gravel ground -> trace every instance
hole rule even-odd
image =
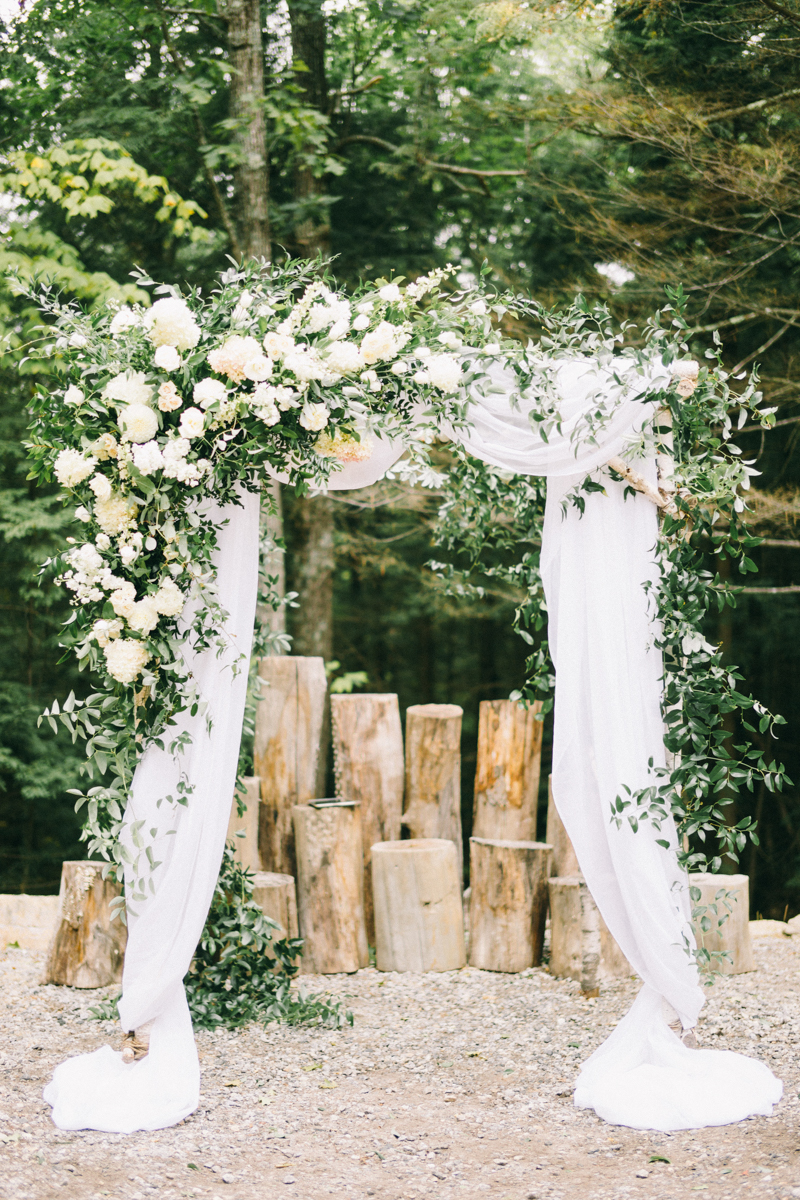
[[[673,1200],[704,1192],[707,1197],[800,1197],[800,1137],[796,1040],[800,1032],[799,939],[761,939],[755,943],[758,971],[715,983],[700,1026],[701,1045],[737,1049],[763,1059],[785,1082],[785,1097],[771,1119],[754,1118],[734,1126],[668,1135],[612,1127],[571,1105],[571,1088],[579,1064],[604,1038],[629,1006],[638,987],[633,980],[608,986],[598,999],[584,1000],[576,983],[553,979],[542,969],[511,977],[469,969],[441,975],[382,975],[370,968],[355,975],[304,980],[344,998],[355,1014],[355,1027],[340,1032],[272,1027],[197,1035],[203,1074],[200,1109],[178,1127],[152,1134],[63,1133],[53,1126],[40,1092],[59,1060],[119,1038],[114,1026],[89,1019],[99,993],[39,985],[41,958],[13,948],[0,955],[0,1196],[4,1200],[189,1198],[319,1200],[327,1196],[397,1200],[415,1197],[586,1200],[614,1197]]]

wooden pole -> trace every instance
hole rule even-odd
[[[259,906],[264,914],[276,922],[280,931],[275,930],[274,937],[277,941],[286,938],[297,938],[299,934],[297,911],[295,881],[292,876],[279,873],[259,872],[254,875],[253,899]]]
[[[524,841],[536,841],[537,817],[543,722],[535,718],[541,711],[540,701],[526,709],[509,699],[480,702],[477,765],[475,783],[473,820],[473,835],[481,838]]]
[[[368,941],[374,945],[375,932],[371,866],[371,847],[375,842],[399,840],[403,793],[403,742],[398,701],[396,694],[360,694],[356,695],[331,695],[334,766],[337,798],[359,802],[363,840],[364,884],[364,906]]]
[[[551,847],[542,843],[474,838],[470,838],[470,964],[481,969],[505,972],[519,972],[538,964],[541,960],[548,902]]]
[[[551,862],[551,875],[561,877],[573,876],[581,874],[577,856],[555,805],[552,787],[552,775],[548,779],[548,803],[546,833],[546,842],[553,847]]]
[[[107,863],[86,861],[63,862],[59,902],[59,917],[47,957],[43,982],[82,988],[98,988],[121,982],[127,931],[119,917],[112,921],[111,902],[121,894],[120,885],[110,879],[103,879],[103,870]]]
[[[427,704],[408,707],[406,714],[406,754],[404,811],[402,821],[413,839],[447,838],[455,843],[459,863],[463,863],[463,844],[461,818],[461,790],[460,781],[461,763],[460,742],[463,711],[460,706],[448,704]]]
[[[239,793],[234,795],[226,838],[226,842],[233,845],[236,860],[244,868],[254,872],[260,871],[261,865],[258,844],[259,827],[260,781],[258,777],[247,777],[242,780],[246,791],[246,796],[242,798],[246,807],[242,817],[238,817],[238,807]]]
[[[416,972],[457,970],[466,965],[461,887],[462,871],[455,844],[450,839],[421,839],[380,843],[373,846],[372,868],[375,905],[376,940],[376,964],[379,971],[412,971]]]
[[[689,884],[701,891],[700,899],[692,903],[692,908],[702,909],[692,921],[698,946],[710,951],[727,952],[728,958],[712,958],[708,970],[725,974],[737,974],[755,970],[749,922],[749,878],[745,875],[731,875],[697,873],[689,875]],[[710,927],[704,930],[703,924]]]
[[[357,804],[341,802],[321,808],[305,805],[295,806],[292,811],[297,859],[297,895],[300,935],[304,940],[303,971],[324,974],[355,971],[368,965],[369,956],[364,917],[363,894],[363,858],[360,810]]]
[[[314,797],[327,685],[323,660],[319,657],[269,656],[259,661],[259,675],[262,682],[257,708],[254,751],[255,775],[261,779],[261,799],[259,825],[259,847],[261,864],[265,870],[295,875],[295,861],[292,807]]]

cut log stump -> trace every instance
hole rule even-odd
[[[552,786],[552,775],[548,780],[548,803],[546,833],[546,842],[554,847],[551,862],[551,875],[558,877],[566,877],[581,874],[576,854],[554,802]]]
[[[238,816],[238,795],[234,794],[232,808],[225,842],[233,845],[236,861],[244,868],[254,872],[260,872],[261,864],[258,844],[259,834],[260,781],[258,777],[245,777],[242,781],[246,791],[246,796],[242,798],[247,808],[241,817]]]
[[[552,877],[549,881],[549,894],[551,925],[550,973],[557,977],[571,978],[580,981],[585,996],[597,995],[601,984],[605,980],[630,976],[633,970],[606,926],[582,876],[575,875],[566,877]]]
[[[473,822],[473,835],[481,838],[526,841],[535,841],[537,829],[537,815],[543,723],[535,717],[542,710],[540,701],[527,710],[509,699],[480,702],[477,762],[474,797]]]
[[[40,896],[15,893],[0,895],[0,951],[11,945],[37,952],[46,952],[52,942],[59,911],[59,897],[55,895]]]
[[[454,842],[448,839],[417,839],[373,844],[372,864],[376,933],[376,964],[379,971],[446,971],[459,969],[466,964],[461,886],[462,870]]]
[[[110,879],[103,880],[103,870],[107,863],[86,861],[63,862],[59,902],[59,916],[47,958],[43,982],[82,988],[101,988],[121,981],[127,931],[120,918],[112,919],[111,903],[121,894],[121,886]]]
[[[336,793],[340,799],[359,802],[363,842],[364,878],[364,907],[368,941],[374,945],[374,913],[372,893],[371,848],[375,842],[399,839],[403,796],[403,742],[398,699],[395,694],[331,695],[331,712]]]
[[[364,917],[363,890],[363,849],[359,806],[352,802],[329,803],[319,808],[310,805],[295,806],[292,811],[297,859],[297,901],[300,936],[304,939],[302,968],[305,972],[322,974],[352,972],[369,964],[369,956]]]
[[[295,881],[292,876],[279,873],[259,872],[254,875],[253,899],[259,906],[264,914],[276,922],[279,927],[274,933],[274,940],[299,937]]]
[[[460,706],[448,704],[411,705],[406,712],[406,755],[404,812],[401,823],[409,830],[411,839],[449,839],[455,843],[459,863],[463,863],[463,844],[461,818],[461,756],[460,745],[463,711]]]
[[[520,972],[538,964],[541,960],[548,903],[549,866],[552,848],[545,844],[526,841],[494,840],[472,837],[470,841],[470,942],[469,961],[472,966],[486,970],[505,972]]]
[[[711,952],[727,952],[728,958],[712,957],[708,969],[724,974],[737,974],[755,970],[749,920],[749,876],[735,875],[697,873],[689,875],[689,885],[700,889],[700,899],[692,902],[692,909],[704,909],[692,920],[698,945]],[[710,925],[709,929],[703,930],[703,923]]]
[[[259,661],[261,688],[257,706],[254,749],[255,775],[261,779],[261,798],[259,828],[259,848],[261,864],[264,870],[295,875],[295,858],[292,807],[315,797],[317,765],[320,750],[327,683],[322,657],[268,656]]]

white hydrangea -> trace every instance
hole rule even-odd
[[[111,580],[117,584],[110,593],[109,600],[115,613],[120,617],[127,619],[136,603],[136,594],[134,585],[130,581],[122,580],[115,580]]]
[[[327,303],[314,305],[310,308],[307,319],[306,326],[310,333],[319,332],[335,324],[344,324],[346,329],[349,325],[351,312],[349,302],[343,299],[337,298],[329,294],[330,298]]]
[[[343,374],[357,371],[363,368],[365,361],[358,346],[350,342],[337,342],[330,349],[325,361],[327,366],[337,372]]]
[[[207,357],[208,363],[215,372],[227,376],[231,381],[239,383],[245,379],[245,366],[252,361],[262,358],[261,348],[255,338],[233,335],[226,340],[223,344],[210,352]]]
[[[179,427],[179,432],[182,438],[194,438],[202,435],[205,423],[205,417],[202,410],[193,406],[186,409],[182,412]]]
[[[76,406],[83,402],[85,395],[82,389],[75,385],[71,385],[65,390],[64,403],[71,405]]]
[[[157,432],[159,427],[158,418],[156,412],[146,404],[128,404],[121,411],[118,418],[118,425],[122,433],[123,440],[135,443],[143,443],[151,440]]]
[[[227,395],[227,387],[222,381],[211,378],[206,378],[195,384],[193,390],[193,398],[205,411],[212,403],[224,401]]]
[[[366,334],[361,343],[361,351],[365,361],[369,364],[395,357],[408,341],[411,335],[399,327],[383,320],[374,330]]]
[[[113,493],[109,498],[95,501],[94,512],[95,519],[103,532],[111,537],[117,536],[127,531],[135,521],[136,513],[136,505],[133,500]]]
[[[123,684],[133,683],[149,660],[150,655],[142,642],[130,639],[117,638],[104,647],[104,653],[109,673],[114,679]]]
[[[276,403],[276,393],[283,390],[271,386],[259,385],[255,390],[252,396],[251,405],[253,413],[268,426],[272,426],[278,423],[280,419],[280,412]]]
[[[178,369],[181,365],[181,359],[179,354],[175,347],[169,344],[162,344],[157,347],[154,357],[155,364],[158,368],[167,372],[171,372]]]
[[[54,466],[57,481],[64,487],[74,488],[89,477],[93,472],[97,462],[95,457],[87,457],[79,451],[72,449],[64,449],[57,455]]]
[[[185,603],[185,596],[172,579],[166,578],[160,585],[152,601],[158,613],[164,616],[171,617],[180,616]]]
[[[280,359],[294,348],[295,344],[294,338],[289,334],[272,331],[266,334],[263,340],[263,346],[269,356],[274,359]]]
[[[137,372],[127,371],[118,374],[110,380],[104,389],[104,396],[109,400],[122,405],[149,405],[154,389],[147,384],[145,372]]]
[[[323,380],[327,372],[315,351],[296,348],[284,356],[284,368],[290,372],[301,382],[308,382],[312,380]]]
[[[106,475],[98,473],[93,476],[89,482],[89,486],[92,491],[98,500],[107,500],[112,494],[112,487],[111,482]]]
[[[440,390],[447,393],[453,393],[457,391],[461,382],[461,367],[459,361],[450,354],[433,354],[426,360],[426,370],[431,383]]]
[[[191,448],[191,443],[185,438],[177,437],[169,440],[165,445],[163,449],[163,456],[165,468],[169,469],[185,459]]]
[[[323,429],[327,426],[329,420],[327,406],[323,403],[319,403],[307,402],[303,407],[299,418],[299,422],[302,427],[310,431],[319,431]]]
[[[177,297],[168,297],[156,301],[145,315],[145,323],[151,341],[157,346],[168,345],[180,351],[190,350],[196,346],[200,338],[201,330],[193,314],[185,301]]]
[[[191,443],[187,439],[178,437],[168,442],[164,448],[163,453],[165,463],[164,472],[166,477],[175,479],[179,482],[192,486],[196,486],[209,467],[208,460],[200,460],[195,463],[187,462],[186,457],[191,447]]]
[[[142,475],[148,476],[164,467],[164,459],[160,447],[154,439],[134,446],[132,452],[133,462]]]
[[[140,315],[128,306],[123,306],[117,311],[110,324],[110,333],[115,337],[129,329],[134,327],[140,323]]]
[[[148,596],[132,604],[126,616],[127,623],[131,629],[146,634],[151,632],[158,625],[159,614],[152,597]]]
[[[89,542],[73,548],[64,556],[70,568],[62,577],[62,581],[75,595],[78,602],[83,603],[96,602],[103,599],[103,594],[99,586],[107,569],[103,559],[95,545]]]

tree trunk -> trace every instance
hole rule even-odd
[[[549,898],[551,921],[550,973],[557,977],[566,977],[580,981],[585,996],[597,995],[600,984],[606,979],[629,977],[634,972],[605,924],[581,875],[553,877],[549,880]]]
[[[121,981],[127,930],[119,917],[112,921],[111,902],[120,896],[121,887],[110,879],[103,879],[103,867],[109,865],[98,862],[75,861],[63,863],[59,902],[59,918],[46,962],[44,982],[83,988],[101,988]]]
[[[239,794],[235,792],[234,795],[226,838],[226,842],[233,845],[236,860],[244,868],[254,872],[261,871],[261,865],[258,842],[259,835],[260,783],[259,777],[247,777],[242,780],[246,790],[246,795],[243,799],[245,806],[245,811],[242,817],[238,817],[238,808]]]
[[[527,709],[509,700],[481,701],[479,714],[478,752],[474,799],[473,836],[485,838],[535,842],[537,829],[537,814],[543,723],[535,718],[542,708],[540,702]]]
[[[553,847],[551,862],[551,875],[561,877],[577,875],[581,873],[576,853],[555,805],[552,788],[552,775],[548,780],[548,804],[545,842]]]
[[[257,627],[260,628],[264,653],[269,654],[284,653],[283,649],[271,639],[269,635],[286,634],[286,617],[283,603],[286,592],[285,569],[285,552],[282,543],[284,534],[283,523],[283,508],[281,486],[276,480],[265,481],[260,512],[260,596],[257,608]],[[267,603],[267,597],[274,602]]]
[[[279,928],[273,935],[275,940],[298,937],[298,925],[295,880],[291,875],[281,873],[259,872],[254,875],[253,899],[259,906],[264,914],[276,922]]]
[[[309,973],[329,974],[355,971],[368,965],[369,956],[363,910],[363,856],[359,806],[342,804],[323,808],[301,805],[295,806],[292,813],[295,833],[297,861],[297,894],[300,935],[304,939],[303,970]]]
[[[226,0],[223,10],[228,22],[228,45],[231,70],[230,95],[230,116],[237,124],[235,135],[238,144],[239,160],[234,169],[235,208],[242,249],[246,258],[256,257],[271,261],[271,244],[269,210],[269,171],[264,104],[264,58],[260,0]]]
[[[406,715],[406,757],[404,813],[401,823],[409,829],[412,838],[449,838],[456,846],[459,862],[463,863],[460,774],[461,766],[460,742],[463,711],[458,705],[440,704],[409,706]]]
[[[721,874],[697,873],[689,875],[689,884],[700,889],[701,896],[695,907],[705,908],[693,922],[697,945],[711,952],[728,952],[730,959],[712,958],[707,970],[727,974],[737,974],[755,970],[749,922],[749,877],[742,874],[731,875]],[[704,916],[711,927],[707,930],[701,928]]]
[[[462,872],[454,843],[446,839],[421,839],[380,843],[374,847],[372,863],[376,930],[376,964],[379,971],[448,971],[461,969],[466,962],[461,886]]]
[[[520,972],[538,964],[542,955],[548,900],[548,884],[551,851],[549,846],[538,843],[474,838],[470,838],[470,964],[481,969],[506,972]]]
[[[289,8],[295,81],[306,104],[327,115],[328,93],[325,58],[326,50],[326,21],[323,13],[321,0],[290,0]],[[324,192],[324,180],[315,176],[307,166],[300,165],[295,172],[295,200],[299,207],[299,219],[295,227],[294,234],[300,256],[312,258],[319,253],[330,254],[330,226],[327,220],[318,222],[313,211],[315,199]],[[298,69],[300,62],[306,69]]]

